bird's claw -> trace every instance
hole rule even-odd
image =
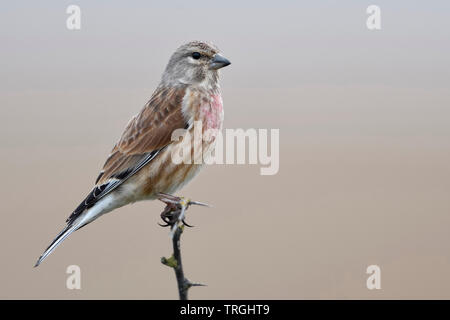
[[[181,222],[182,222],[184,226],[189,227],[195,227],[193,225],[189,225],[188,222],[187,224],[184,218]]]
[[[171,236],[172,236],[177,227],[183,225],[189,227],[194,227],[188,224],[185,220],[185,213],[188,208],[192,205],[209,206],[209,205],[201,202],[195,201],[182,197],[177,197],[169,194],[163,193],[158,193],[158,199],[166,204],[166,206],[161,214],[161,218],[165,224],[157,224],[163,227],[171,226]]]

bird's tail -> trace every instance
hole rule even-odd
[[[34,267],[35,267],[39,266],[42,261],[55,250],[57,246],[61,244],[69,235],[78,229],[79,229],[80,225],[81,224],[69,224],[57,235],[53,241],[49,246],[39,258],[36,263]]]
[[[88,200],[95,197],[95,192],[98,188],[94,188],[89,195],[70,216],[66,221],[68,223],[66,227],[57,235],[53,241],[40,257],[36,263],[35,267],[39,266],[42,261],[49,255],[71,234],[75,231],[90,223],[99,217],[103,214],[108,212],[112,210],[118,206],[113,207],[114,202],[110,195],[102,199],[98,202],[94,204],[90,207],[87,206]]]

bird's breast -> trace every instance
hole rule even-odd
[[[191,123],[197,121],[201,122],[203,131],[210,129],[221,129],[224,115],[222,98],[219,90],[211,90],[189,89],[186,93],[182,110],[184,115],[190,124]]]
[[[197,120],[202,121],[203,126],[204,130],[215,129],[220,130],[222,126],[224,112],[223,114],[223,105],[222,98],[220,94],[212,94],[204,100],[200,106],[197,116]]]
[[[183,112],[189,123],[193,124],[186,132],[185,136],[174,141],[158,154],[156,158],[143,169],[141,174],[143,187],[144,192],[142,196],[146,198],[153,198],[158,192],[173,193],[192,179],[199,171],[202,168],[206,158],[209,158],[216,145],[216,133],[222,128],[223,118],[223,103],[220,93],[214,92],[210,93],[205,91],[195,90],[190,90],[184,99]],[[174,156],[181,156],[179,155],[187,156],[188,160],[181,163],[174,161]]]

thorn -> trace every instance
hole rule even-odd
[[[198,287],[202,286],[204,287],[208,286],[206,284],[198,283],[194,283],[190,282],[187,278],[186,281],[186,285],[188,289],[192,287]]]
[[[211,205],[204,203],[196,201],[189,201],[188,204],[191,205],[196,205],[208,207],[212,208],[212,205]]]
[[[198,283],[192,283],[191,286],[193,287],[198,286],[202,286],[206,287],[207,285],[206,284]]]

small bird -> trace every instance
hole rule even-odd
[[[195,161],[179,163],[173,161],[171,155],[181,151],[185,144],[182,139],[172,141],[172,133],[178,129],[185,129],[189,137],[193,137],[194,123],[201,123],[203,132],[209,129],[221,130],[223,120],[223,106],[219,82],[219,69],[229,65],[230,61],[221,55],[219,49],[211,43],[200,41],[193,41],[179,47],[172,55],[162,76],[160,83],[150,99],[136,116],[130,120],[120,138],[113,148],[96,180],[93,188],[82,202],[70,215],[66,221],[67,225],[57,236],[36,262],[35,268],[60,244],[72,233],[98,218],[102,215],[122,206],[138,201],[156,199],[159,193],[172,194],[192,179],[202,166],[202,161]],[[203,147],[200,156],[204,157],[214,149],[215,139],[208,141],[202,141]]]

